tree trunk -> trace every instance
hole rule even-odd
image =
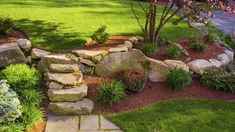
[[[153,1],[151,1],[149,7],[149,41],[154,43],[155,42],[155,38],[156,26],[156,3]]]

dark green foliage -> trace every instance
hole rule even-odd
[[[37,121],[42,120],[42,119],[44,115],[44,113],[39,109],[41,108],[38,108],[32,105],[26,104],[28,105],[23,105],[22,108],[22,115],[18,120],[18,122],[21,122],[19,123],[27,128],[29,128],[33,126],[33,122],[34,123]]]
[[[176,44],[172,44],[169,48],[165,49],[167,50],[165,51],[168,58],[175,59],[180,57],[182,53],[182,49],[178,46]]]
[[[7,17],[0,16],[0,35],[5,35],[9,34],[12,29],[14,25],[11,19]]]
[[[128,90],[134,92],[138,92],[142,90],[144,88],[147,78],[146,74],[143,72],[142,72],[135,70],[124,70],[126,71],[122,71],[117,74],[117,78],[125,83],[127,91]]]
[[[197,42],[193,43],[191,43],[190,46],[193,50],[200,52],[202,52],[206,47],[207,49],[207,45],[203,43]]]
[[[11,65],[7,67],[1,73],[1,78],[7,80],[9,85],[11,86],[11,88],[17,92],[18,92],[25,89],[36,89],[38,88],[40,84],[41,76],[39,72],[35,68],[31,68],[25,64],[18,64],[14,65]]]
[[[168,44],[168,43],[167,39],[165,39],[161,37],[157,40],[157,44],[160,46]]]
[[[91,36],[91,38],[99,43],[103,43],[107,41],[109,36],[108,32],[107,34],[106,32],[106,28],[108,28],[104,25],[103,25],[100,27],[94,32],[93,33]]]
[[[140,48],[140,49],[145,55],[149,55],[153,54],[156,50],[157,46],[155,44],[151,43],[147,43],[143,44]]]
[[[192,80],[192,79],[189,73],[184,70],[181,68],[173,67],[175,68],[170,69],[168,74],[167,74],[165,83],[172,89],[175,90],[180,90],[184,89],[185,86],[189,84]]]
[[[218,34],[216,33],[209,33],[207,37],[207,41],[208,43],[212,43],[220,40],[220,38]]]
[[[126,71],[122,71],[118,73],[116,74],[118,75],[116,75],[118,79],[124,82],[127,90],[135,92],[139,92],[140,91],[144,88],[147,78],[146,74],[143,72],[142,72],[135,70],[124,70]]]
[[[125,90],[124,92],[125,85],[120,81],[114,80],[110,80],[112,81],[107,81],[102,83],[99,87],[99,89],[97,95],[97,100],[101,103],[106,104],[108,104],[113,105],[111,104],[116,103],[118,102],[125,97]]]
[[[235,50],[235,43],[230,36],[231,35],[226,34],[221,37],[221,41],[222,41],[233,49]]]
[[[224,91],[229,91],[233,93],[235,92],[235,73],[230,71],[234,71],[235,69],[232,68],[232,67],[229,67],[225,68],[216,68],[208,70],[202,75],[201,80],[201,81],[203,84],[204,85],[210,88],[211,88]],[[231,68],[233,69],[230,69]]]
[[[198,41],[197,37],[193,36],[192,36],[188,38],[190,44],[193,43],[199,42]]]
[[[8,85],[6,80],[0,80],[0,123],[6,123],[14,121],[16,119],[21,116],[21,107],[20,102],[16,93],[10,89],[10,86]]]

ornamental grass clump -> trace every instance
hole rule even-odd
[[[166,76],[166,82],[165,80],[166,85],[170,87],[171,89],[176,90],[183,90],[185,87],[186,86],[192,81],[192,79],[189,73],[182,69],[182,68],[175,67],[171,69],[170,69],[167,75]]]
[[[11,122],[15,120],[20,117],[22,113],[21,108],[20,102],[16,93],[10,89],[10,86],[8,85],[6,80],[0,80],[0,123],[6,123]]]
[[[125,70],[120,72],[116,75],[119,80],[123,81],[126,87],[126,90],[128,90],[133,92],[137,92],[141,91],[144,87],[147,80],[147,76],[146,76],[145,72],[143,72],[136,70]]]
[[[123,82],[116,80],[110,80],[112,81],[108,81],[102,82],[100,86],[99,87],[98,93],[97,94],[97,98],[98,102],[99,102],[103,104],[108,104],[113,105],[111,104],[116,103],[118,102],[125,97],[125,93],[124,88],[125,90],[125,84],[124,86]]]
[[[190,46],[194,51],[200,52],[204,51],[204,48],[205,50],[208,46],[206,44],[199,42],[194,42],[196,43],[191,43]]]
[[[175,59],[180,57],[183,51],[180,47],[175,44],[172,44],[169,48],[165,49],[167,50],[165,51],[168,58]]]
[[[152,54],[156,51],[157,47],[155,44],[151,43],[147,43],[143,44],[140,48],[140,50],[146,55],[151,55]]]

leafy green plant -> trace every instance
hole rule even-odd
[[[167,48],[165,52],[166,52],[167,57],[172,58],[170,59],[175,59],[180,57],[182,53],[183,52],[181,48],[175,44],[173,44],[168,48]]]
[[[212,43],[216,41],[219,41],[220,39],[219,35],[216,33],[209,33],[207,37],[207,42]]]
[[[221,37],[221,41],[222,41],[233,49],[235,50],[235,43],[232,39],[230,35],[226,34]]]
[[[143,72],[142,72],[135,70],[125,70],[123,71],[122,71],[118,73],[117,74],[117,78],[124,82],[126,86],[126,89],[130,91],[137,92],[141,91],[144,88],[147,78],[146,74]]]
[[[6,80],[0,80],[0,123],[5,123],[14,121],[16,118],[20,117],[22,112],[21,111],[21,107],[20,102],[16,93],[10,89],[10,86],[8,85]]]
[[[229,91],[233,93],[235,92],[235,76],[234,72],[227,71],[226,69],[222,68],[215,68],[208,70],[202,75],[201,80],[201,81],[203,84],[204,85],[210,88],[211,88],[224,91]]]
[[[189,43],[192,44],[190,43],[194,43],[198,42],[198,38],[195,36],[190,36],[188,39]]]
[[[175,90],[181,90],[186,86],[192,81],[192,79],[189,73],[184,70],[181,68],[173,67],[175,68],[170,69],[167,75],[166,76],[166,80],[165,82],[167,85],[168,86],[172,89]]]
[[[156,50],[157,46],[155,44],[151,43],[147,43],[143,44],[140,48],[140,49],[145,55],[149,55],[153,54]]]
[[[190,46],[193,50],[201,52],[206,48],[207,48],[207,45],[203,43],[197,42],[195,43],[191,43]]]
[[[108,32],[107,34],[106,31],[107,26],[103,25],[100,27],[94,32],[93,33],[91,36],[91,38],[99,43],[103,43],[107,41],[109,36]]]
[[[39,72],[35,68],[31,68],[25,64],[14,64],[16,65],[11,65],[7,67],[1,73],[1,78],[7,80],[9,85],[11,86],[11,88],[17,92],[18,92],[24,89],[36,89],[38,88],[40,84],[41,76]]]
[[[19,99],[20,99],[22,104],[28,104],[33,106],[38,107],[44,98],[43,94],[37,89],[25,89],[20,91],[19,90],[19,95],[21,95]]]
[[[100,103],[107,104],[113,105],[111,104],[116,103],[118,102],[122,99],[123,99],[125,95],[125,91],[124,90],[125,86],[121,81],[115,80],[110,80],[112,81],[103,82],[99,87],[99,89],[97,95],[97,99]]]
[[[11,19],[7,17],[0,16],[0,34],[5,35],[9,34],[12,29],[14,25]]]

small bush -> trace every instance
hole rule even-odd
[[[44,114],[43,111],[40,110],[40,108],[38,108],[32,105],[22,105],[22,115],[18,120],[21,124],[22,125],[26,127],[27,128],[28,128],[32,127],[35,122],[43,119]]]
[[[234,72],[230,72],[225,70],[226,69],[220,68],[216,68],[208,70],[202,75],[201,80],[202,84],[210,88],[217,89],[215,90],[229,91],[233,93],[235,92],[235,76]]]
[[[151,43],[146,43],[140,47],[140,50],[146,55],[150,55],[154,53],[157,47],[155,44]]]
[[[190,44],[190,46],[193,50],[201,52],[206,48],[207,48],[207,45],[203,43],[197,42],[195,43]]]
[[[167,85],[168,86],[172,89],[175,90],[181,90],[192,81],[192,79],[189,73],[184,70],[181,68],[173,67],[175,68],[170,69],[165,82]]]
[[[190,44],[198,42],[198,38],[194,36],[192,36],[188,38],[188,40]]]
[[[216,33],[209,33],[207,37],[207,42],[212,43],[216,41],[219,41],[220,39],[219,35]]]
[[[31,68],[25,64],[18,64],[14,65],[11,65],[7,67],[1,73],[1,78],[7,80],[9,85],[11,86],[11,88],[17,92],[18,92],[25,89],[36,89],[38,88],[40,83],[41,77],[40,73],[34,68]]]
[[[235,43],[232,39],[230,35],[227,34],[225,35],[221,38],[221,42],[222,41],[233,49],[235,50]]]
[[[123,97],[124,99],[125,94],[124,90],[125,86],[121,81],[113,80],[109,82],[103,82],[99,87],[98,93],[97,96],[97,100],[101,103],[106,104],[108,104],[113,105],[111,104],[116,103],[119,102]]]
[[[107,34],[106,32],[106,28],[108,28],[104,25],[103,25],[100,27],[94,32],[93,33],[91,36],[91,38],[99,43],[103,43],[107,41],[109,36],[108,32]]]
[[[5,82],[8,82],[4,80],[0,80],[0,123],[5,123],[13,121],[17,118],[21,116],[21,107],[20,102],[16,93],[9,88],[10,86]]]
[[[166,53],[167,57],[172,58],[170,59],[175,59],[180,57],[182,53],[183,52],[181,48],[175,44],[173,44],[168,48],[166,49]]]
[[[9,34],[13,27],[13,23],[11,19],[7,17],[0,17],[0,34],[5,35]]]
[[[117,78],[124,82],[126,86],[126,89],[134,92],[138,92],[144,88],[145,83],[147,79],[147,77],[145,73],[144,72],[140,72],[136,70],[124,70],[126,71],[122,71],[117,74]]]

